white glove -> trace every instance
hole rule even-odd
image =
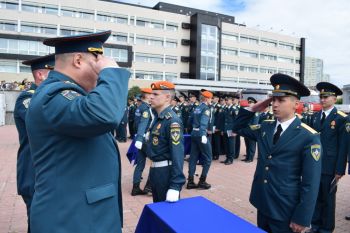
[[[179,194],[180,192],[178,190],[170,189],[167,192],[166,197],[166,201],[169,202],[177,202],[179,199]]]
[[[135,143],[135,147],[140,150],[141,150],[142,146],[142,142],[140,141],[136,141]]]
[[[206,136],[202,136],[201,141],[204,145],[205,144],[207,143],[207,137]]]

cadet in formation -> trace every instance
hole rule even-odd
[[[233,129],[243,136],[257,141],[259,157],[252,185],[250,197],[250,202],[258,209],[257,218],[258,227],[268,232],[275,233],[281,233],[304,232],[310,226],[314,209],[316,202],[321,173],[321,146],[320,135],[310,127],[303,123],[295,115],[296,110],[301,96],[306,96],[311,95],[309,91],[303,84],[291,77],[283,74],[274,74],[270,80],[274,88],[273,92],[272,103],[273,110],[276,120],[272,121],[264,122],[260,125],[255,125],[248,127],[249,122],[254,116],[254,112],[259,112],[265,109],[271,101],[271,98],[256,104],[251,107],[251,112],[245,109],[241,109]]]
[[[185,177],[183,173],[184,153],[184,147],[183,128],[181,120],[171,109],[170,102],[173,98],[175,94],[175,85],[166,81],[159,81],[151,85],[153,92],[151,96],[151,107],[156,111],[155,118],[149,131],[150,136],[147,145],[147,155],[151,160],[150,178],[152,189],[153,202],[159,202],[163,201],[174,202],[178,201],[180,196],[180,192],[185,182]]]
[[[303,111],[301,115],[302,118],[301,119],[302,122],[310,126],[311,126],[312,122],[313,115],[310,109],[310,105],[306,103],[303,106]]]
[[[127,131],[128,115],[128,109],[129,108],[125,107],[124,114],[120,123],[115,131],[115,137],[118,142],[126,142],[127,140]]]
[[[224,137],[223,137],[226,155],[226,160],[220,162],[225,164],[226,165],[231,165],[235,156],[235,152],[236,136],[233,132],[232,129],[234,121],[236,114],[235,110],[236,110],[233,104],[234,95],[229,95],[227,97],[226,95],[226,100],[227,106],[225,107],[224,114],[224,122],[223,133]]]
[[[347,118],[347,121],[345,127],[347,134],[348,150],[348,173],[350,176],[350,114]],[[345,219],[350,221],[350,211],[349,209],[349,214],[345,216]]]
[[[256,149],[256,141],[251,139],[247,137],[244,137],[245,144],[246,148],[246,158],[241,160],[248,163],[253,161],[255,155]],[[249,123],[249,126],[256,125],[259,123],[259,114],[257,111],[254,116]],[[247,99],[250,107],[252,105],[257,103],[256,99],[252,97],[248,97]]]
[[[48,77],[37,89],[31,100],[26,118],[26,124],[35,172],[35,191],[31,209],[30,221],[32,232],[39,233],[80,232],[97,232],[112,233],[121,232],[122,220],[121,167],[119,150],[114,138],[110,132],[116,128],[122,117],[126,106],[128,85],[130,72],[125,69],[120,69],[114,60],[107,58],[103,56],[103,43],[110,37],[111,31],[69,37],[51,38],[44,40],[45,45],[55,47],[55,69],[49,73]]]
[[[188,178],[187,189],[201,188],[202,189],[208,189],[212,186],[206,182],[207,175],[211,164],[212,158],[212,152],[211,143],[207,137],[207,132],[210,115],[210,110],[208,106],[211,102],[213,95],[211,92],[205,90],[201,92],[201,104],[194,109],[192,119],[191,148],[189,163],[189,174]],[[196,169],[197,162],[199,158],[199,155],[201,155],[203,169],[197,186],[194,181],[194,176]]]
[[[134,98],[132,97],[133,98],[129,98],[128,103],[128,126],[130,137],[130,139],[133,139],[135,134],[134,125],[135,115],[136,107],[137,109],[135,102],[134,103]]]
[[[213,96],[213,105],[212,103],[213,111],[213,127],[212,146],[212,150],[213,160],[218,160],[221,151],[220,146],[221,148],[221,133],[219,125],[222,120],[222,118],[220,118],[220,112],[221,106],[219,103],[220,97],[218,93],[214,93]]]
[[[342,91],[336,86],[327,82],[321,82],[316,85],[317,90],[320,92],[320,102],[323,110],[315,114],[313,118],[312,127],[319,132],[320,132],[323,152],[322,159],[322,173],[320,186],[314,215],[312,223],[312,228],[313,232],[328,233],[334,232],[335,224],[335,214],[337,183],[345,173],[347,156],[347,147],[349,143],[345,130],[346,116],[343,112],[337,110],[334,106],[336,102],[337,96],[342,95]]]
[[[19,142],[20,146],[17,155],[17,190],[18,194],[22,196],[27,208],[28,226],[27,232],[30,233],[30,209],[34,193],[35,175],[33,164],[32,157],[30,150],[28,137],[26,129],[26,123],[25,119],[28,108],[32,97],[35,92],[36,88],[46,79],[50,70],[53,69],[54,65],[55,58],[54,54],[25,61],[22,63],[31,67],[32,73],[34,78],[34,82],[28,90],[21,92],[16,101],[14,111],[14,118],[16,126],[19,136]]]
[[[135,141],[135,146],[138,150],[136,161],[137,161],[134,171],[133,178],[133,186],[131,194],[132,196],[139,195],[144,195],[151,191],[149,182],[148,178],[144,190],[141,190],[140,185],[142,174],[145,167],[147,155],[145,143],[146,137],[146,133],[150,127],[153,116],[153,114],[149,104],[150,99],[152,92],[152,88],[141,88],[141,96],[138,101],[139,105],[135,112],[134,128],[136,132]]]

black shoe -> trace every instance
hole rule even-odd
[[[198,184],[198,188],[203,189],[210,189],[211,187],[211,185],[206,182],[206,177],[201,176],[200,179],[199,183]]]
[[[350,214],[346,216],[345,217],[346,220],[350,220]]]
[[[152,188],[151,187],[146,185],[147,186],[145,186],[143,191],[147,193],[147,194],[150,193],[151,195],[152,191]]]
[[[228,161],[228,159],[227,159],[223,161],[220,161],[220,163],[227,163]]]
[[[247,163],[253,162],[253,160],[248,160],[248,159],[244,161]]]
[[[225,165],[231,165],[233,162],[234,161],[228,160],[229,161],[225,162]]]
[[[242,161],[247,161],[247,158],[243,159],[240,160]]]
[[[194,178],[193,177],[189,177],[188,180],[186,188],[189,189],[194,189],[198,188],[198,185],[194,183]]]
[[[213,156],[212,160],[218,160],[220,158],[217,156]]]
[[[148,193],[139,188],[140,183],[135,183],[134,185],[133,183],[133,188],[131,194],[132,196],[141,195],[145,195]]]

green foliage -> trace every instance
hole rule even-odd
[[[132,86],[129,90],[128,94],[128,98],[134,97],[139,94],[141,94],[141,90],[140,87],[136,86]]]
[[[336,104],[343,104],[343,99],[342,98],[338,98],[336,102]]]

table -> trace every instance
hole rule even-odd
[[[174,232],[179,233],[241,233],[261,233],[265,232],[252,224],[230,212],[218,205],[203,197],[200,196],[182,199],[179,202],[173,203],[162,202],[145,205],[137,226],[135,233],[170,233]]]

